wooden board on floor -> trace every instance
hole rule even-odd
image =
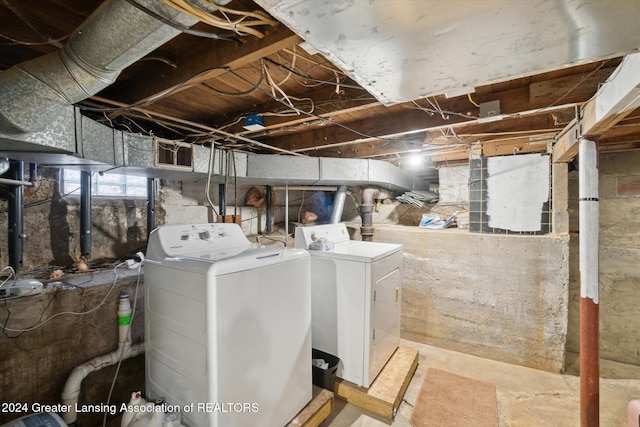
[[[317,427],[326,419],[327,419],[333,410],[334,404],[334,394],[330,391],[319,387],[313,386],[313,396],[311,402],[296,415],[296,417],[285,427]]]
[[[418,362],[418,350],[410,347],[399,346],[381,372],[368,389],[354,384],[348,381],[338,378],[334,390],[335,396],[355,405],[368,410],[389,419],[393,419],[405,393],[411,379],[417,368]]]

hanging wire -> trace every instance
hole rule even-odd
[[[210,12],[193,5],[185,0],[163,0],[163,3],[206,24],[219,28],[232,31],[239,35],[252,35],[259,38],[264,38],[264,33],[252,28],[255,26],[276,26],[279,22],[271,18],[262,11],[248,12],[230,9],[214,3],[208,0],[200,0],[204,3],[210,6],[212,10],[216,10],[223,15],[223,19]],[[232,20],[228,15],[235,15],[240,18]]]
[[[150,9],[140,4],[134,0],[125,0],[126,2],[165,24],[186,34],[205,38],[229,41],[237,43],[241,41],[234,37],[226,36],[192,29],[182,26],[171,20],[166,18]]]

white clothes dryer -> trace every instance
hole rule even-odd
[[[237,224],[210,223],[192,225],[171,225],[158,228],[151,233],[144,267],[145,291],[145,393],[149,399],[163,398],[168,405],[178,405],[182,409],[182,422],[189,426],[206,427],[245,427],[266,426],[283,427],[312,399],[310,312],[310,258],[308,252],[298,249],[251,244]]]
[[[368,388],[398,347],[400,340],[402,245],[351,240],[345,224],[340,223],[295,228],[295,247],[309,250],[311,257],[312,306],[312,347],[339,357],[342,363],[338,370],[338,376],[357,385]]]

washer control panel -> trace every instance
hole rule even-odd
[[[243,246],[251,244],[244,234],[240,226],[234,223],[208,223],[204,224],[170,225],[157,228],[152,234],[150,238],[149,252],[157,252],[160,248],[163,256],[177,256],[195,252],[218,250],[231,247]]]

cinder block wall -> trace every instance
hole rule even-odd
[[[443,231],[384,225],[375,225],[374,241],[401,243],[404,249],[403,278],[402,337],[431,345],[510,363],[561,373],[564,367],[569,277],[568,237],[493,235],[473,233],[452,229]]]
[[[640,236],[640,153],[634,151],[603,154],[599,155],[599,183],[600,215],[599,251],[599,308],[600,330],[600,358],[628,364],[640,365],[640,335],[637,331],[640,324],[640,252],[639,248]],[[571,264],[569,318],[567,344],[567,351],[579,354],[579,300],[580,296],[579,273],[579,233],[571,233]],[[569,174],[569,195],[570,229],[579,231],[578,201],[578,172],[574,171]]]

